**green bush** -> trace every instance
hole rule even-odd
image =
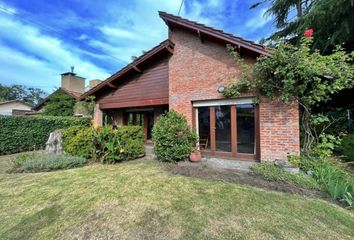
[[[182,115],[174,111],[171,111],[161,117],[154,125],[153,132],[153,139],[155,142],[154,151],[156,155],[159,160],[169,162],[173,162],[183,160],[188,158],[191,152],[196,145],[197,141],[197,137],[194,131],[190,127],[187,123],[186,118]]]
[[[139,157],[144,155],[145,151],[144,142],[144,135],[143,130],[141,126],[122,126],[117,129],[119,130],[114,130],[111,125],[106,124],[101,128],[95,129],[93,133],[94,137],[94,144],[95,152],[94,159],[103,163],[114,163],[129,160],[135,159]]]
[[[346,161],[354,161],[354,134],[350,134],[343,137],[341,143],[337,149],[336,149],[339,153],[343,155],[343,159]]]
[[[79,156],[83,157],[87,159],[92,158],[93,150],[94,152],[93,145],[93,131],[92,127],[80,126],[73,126],[64,130],[62,140],[63,138],[63,150],[67,153],[73,156]]]
[[[74,107],[76,102],[75,98],[63,92],[57,92],[50,97],[49,101],[45,104],[44,109],[43,115],[52,116],[73,116],[74,114]]]
[[[354,202],[354,179],[352,175],[347,172],[342,168],[333,162],[327,159],[315,158],[308,157],[306,158],[302,158],[301,163],[302,168],[307,171],[311,172],[313,178],[317,180],[317,182],[324,186],[326,190],[331,196],[332,198],[337,199],[344,202],[350,206],[353,206]]]
[[[14,168],[9,171],[12,172],[31,172],[50,171],[62,169],[68,169],[85,165],[88,161],[84,158],[75,156],[65,155],[60,155],[50,154],[48,155],[44,154],[28,153],[20,154],[13,159],[12,160],[12,167]]]
[[[287,172],[283,169],[277,166],[272,163],[259,163],[261,164],[256,164],[251,167],[252,171],[258,175],[262,176],[265,180],[269,181],[290,182],[295,184],[301,187],[320,190],[321,188],[319,184],[312,178],[303,174],[304,173],[291,173]]]
[[[90,124],[90,118],[63,117],[41,116],[0,116],[0,124],[1,128],[0,133],[0,155],[9,154],[37,149],[43,149],[50,133],[58,129],[64,129],[74,125],[89,126]]]
[[[124,151],[122,153],[124,160],[130,160],[135,159],[145,153],[144,139],[144,135],[143,128],[140,126],[120,126],[116,131],[116,133]]]

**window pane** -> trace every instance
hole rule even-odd
[[[198,109],[198,120],[199,140],[199,144],[201,149],[210,149],[210,112],[209,107],[201,107],[199,108]]]
[[[231,110],[230,106],[216,106],[215,109],[215,126],[216,130],[215,134],[216,140],[216,151],[232,152],[231,151]]]
[[[237,149],[239,153],[245,153],[254,154],[255,152],[255,127],[254,106],[251,104],[244,104],[240,105],[237,105]]]

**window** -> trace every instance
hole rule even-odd
[[[199,136],[199,144],[201,150],[210,150],[212,153],[219,152],[226,156],[254,158],[256,154],[256,126],[255,122],[256,122],[255,108],[252,103],[242,102],[229,105],[219,105],[203,106],[197,107],[197,125]]]
[[[198,124],[199,140],[199,144],[201,149],[210,149],[210,111],[209,107],[201,107],[199,108],[198,109]]]
[[[215,109],[215,133],[216,151],[232,152],[231,151],[231,111],[230,106],[216,106]]]
[[[237,133],[237,152],[239,153],[243,153],[254,154],[255,152],[255,121],[254,106],[251,104],[240,104],[242,105],[237,105],[237,125],[236,129]]]

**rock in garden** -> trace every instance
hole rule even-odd
[[[45,150],[46,154],[61,154],[62,152],[62,132],[59,130],[55,130],[57,131],[51,132],[49,137],[47,143],[46,141],[46,146]]]

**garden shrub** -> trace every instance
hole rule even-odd
[[[354,161],[354,134],[349,134],[343,137],[341,143],[336,150],[341,154],[343,155],[343,159],[346,161]]]
[[[265,180],[270,181],[286,182],[290,182],[295,184],[301,187],[320,190],[321,188],[319,184],[312,178],[302,173],[291,173],[287,172],[283,169],[277,166],[273,163],[261,163],[259,164],[255,164],[255,165],[251,167],[252,171],[258,175],[262,176]]]
[[[76,102],[75,98],[63,92],[58,92],[51,95],[49,101],[45,104],[44,108],[43,115],[52,116],[73,116],[74,114],[74,107]]]
[[[116,133],[124,150],[122,154],[124,158],[124,160],[131,160],[143,155],[145,152],[144,139],[144,135],[143,128],[140,126],[120,126],[116,131]]]
[[[86,126],[90,125],[90,118],[64,117],[42,116],[0,116],[0,124],[1,128],[0,135],[0,155],[10,154],[37,149],[43,149],[50,133],[58,129],[62,129],[77,125]]]
[[[173,162],[183,160],[188,158],[191,152],[196,145],[197,141],[197,137],[195,132],[191,129],[187,122],[186,118],[182,115],[174,111],[171,111],[161,117],[154,125],[153,132],[153,140],[155,141],[154,152],[159,160],[169,162]]]
[[[33,172],[50,171],[62,169],[68,169],[85,165],[88,161],[82,157],[66,155],[65,154],[59,155],[51,154],[45,155],[47,154],[29,153],[22,153],[13,158],[11,162],[13,168],[8,172]]]
[[[93,132],[92,127],[80,126],[73,126],[64,130],[63,133],[62,140],[63,138],[63,150],[67,153],[74,156],[79,156],[83,157],[87,159],[92,158],[93,150],[94,152],[93,145]]]
[[[111,125],[105,124],[103,127],[95,129],[93,132],[94,140],[94,159],[103,163],[115,163],[127,160],[131,160],[143,156],[145,152],[144,141],[144,137],[143,128],[140,126],[120,126],[117,130],[113,129]]]
[[[301,167],[306,171],[310,172],[314,179],[319,183],[324,186],[325,190],[330,194],[332,198],[337,199],[346,203],[347,205],[352,206],[354,205],[354,177],[344,169],[339,166],[333,162],[326,158],[319,158],[307,157],[301,159]]]

